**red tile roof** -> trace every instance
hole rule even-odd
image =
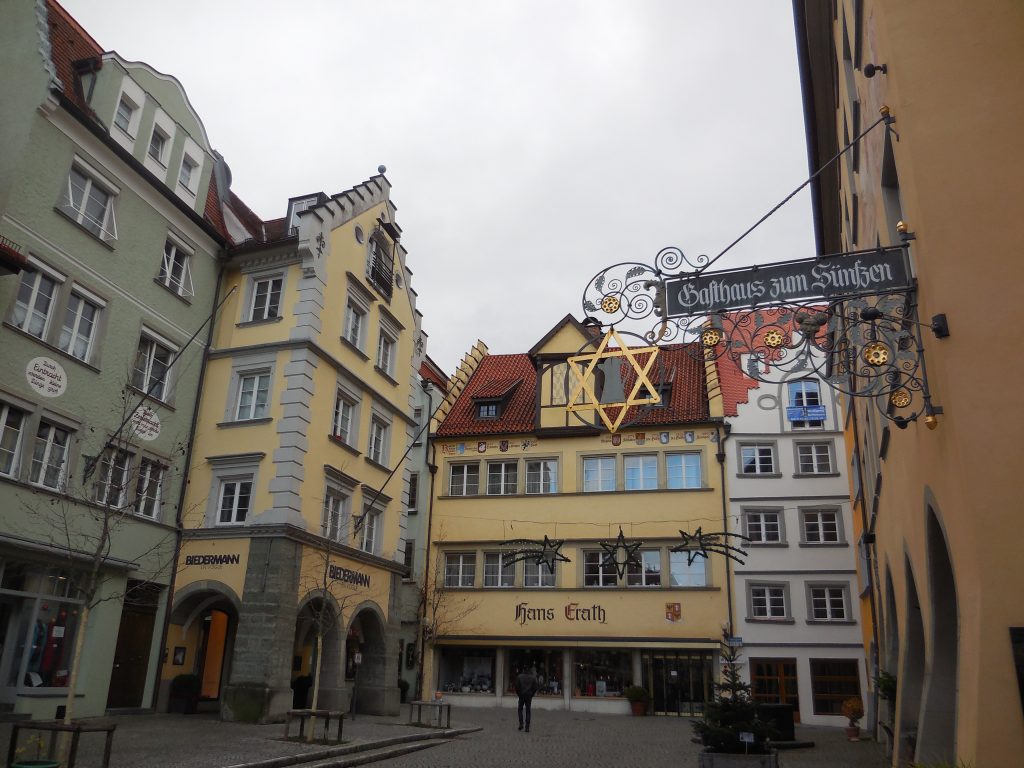
[[[475,399],[498,399],[506,397],[509,393],[522,383],[522,379],[518,377],[513,378],[496,378],[484,383],[476,389],[472,397]]]
[[[487,355],[480,362],[466,386],[436,433],[441,436],[470,435],[530,432],[534,430],[534,411],[535,369],[529,356],[525,354]],[[516,388],[502,410],[499,419],[476,420],[474,397],[478,397],[477,392],[491,390],[495,381],[504,381],[521,380],[522,384]]]
[[[661,347],[654,365],[649,373],[652,383],[657,387],[671,383],[671,395],[668,402],[655,407],[633,407],[625,418],[623,423],[648,425],[706,421],[709,417],[705,372],[701,347],[696,344],[674,344]],[[631,366],[622,367],[624,391],[629,394],[636,380],[636,375]],[[648,353],[634,356],[642,368],[647,361]],[[612,420],[617,416],[618,409],[608,409],[607,413]]]
[[[85,101],[73,63],[84,59],[97,58],[102,55],[103,49],[78,23],[67,11],[54,0],[48,0],[47,4],[50,39],[52,51],[51,56],[57,75],[61,82],[64,95],[88,115],[92,111]]]
[[[723,407],[724,415],[728,417],[738,416],[738,405],[747,403],[749,399],[749,391],[758,387],[759,383],[742,372],[735,362],[727,358],[716,360],[720,391],[723,399]]]
[[[229,236],[227,230],[220,202],[218,191],[218,186],[215,173],[211,173],[207,197],[205,204],[204,216],[207,221],[223,236],[225,240],[229,240]]]
[[[421,377],[433,383],[443,391],[447,391],[448,387],[448,382],[439,366],[427,355],[421,364],[419,371]]]

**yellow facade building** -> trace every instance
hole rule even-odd
[[[1016,473],[1022,453],[1019,383],[1024,375],[1022,357],[1008,346],[1024,315],[1012,288],[1024,280],[1024,263],[1019,257],[1024,240],[1017,222],[1024,200],[1020,182],[1024,169],[1019,127],[1024,123],[1024,5],[1014,0],[968,4],[943,0],[843,0],[833,3],[794,2],[812,171],[818,171],[844,146],[874,124],[885,106],[893,122],[873,130],[816,179],[813,196],[820,253],[907,244],[917,280],[912,305],[921,324],[933,414],[908,424],[889,421],[869,404],[850,401],[847,414],[853,493],[862,512],[862,575],[868,612],[878,617],[869,648],[876,670],[895,677],[895,701],[879,704],[880,732],[891,741],[894,766],[912,762],[996,767],[1021,765],[1024,741],[1024,564],[1016,541],[1021,505]],[[948,338],[928,329],[939,313],[948,318]]]
[[[661,406],[632,410],[618,433],[606,432],[592,409],[570,414],[565,407],[572,386],[567,357],[594,351],[599,341],[592,329],[567,316],[526,354],[484,355],[436,430],[425,622],[430,642],[425,656],[424,691],[438,691],[461,706],[516,706],[511,684],[520,668],[535,667],[542,685],[535,706],[585,711],[628,712],[624,690],[633,684],[645,687],[653,711],[674,714],[698,714],[711,695],[718,642],[730,616],[728,566],[720,555],[707,559],[672,550],[683,543],[679,532],[723,531],[723,475],[717,457],[723,436],[719,399],[710,413],[705,370],[700,351],[674,344],[661,349],[652,379],[662,398]],[[627,566],[617,543],[632,547],[638,562]],[[539,549],[555,567],[536,561]]]
[[[422,347],[420,324],[387,179],[380,174],[341,194],[292,198],[285,219],[262,222],[232,194],[225,202],[225,220],[237,244],[229,251],[219,293],[225,300],[213,329],[190,463],[189,488],[182,514],[184,532],[166,646],[165,684],[181,672],[200,675],[203,700],[217,701],[226,719],[271,720],[294,706],[315,703],[322,708],[347,708],[355,695],[359,712],[393,713],[398,711],[398,621],[391,601],[404,569],[403,473],[402,457],[413,436],[412,399]]]

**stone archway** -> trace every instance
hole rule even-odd
[[[346,679],[352,690],[351,708],[356,713],[390,715],[399,713],[399,691],[397,683],[398,674],[396,654],[389,652],[385,620],[377,605],[367,602],[357,607],[353,612],[345,638],[345,661]]]
[[[292,669],[293,706],[300,708],[314,706],[321,709],[343,709],[346,705],[345,681],[343,674],[343,640],[340,622],[340,610],[332,595],[310,594],[300,604],[297,614]],[[320,660],[319,687],[317,691],[316,680],[318,655]]]
[[[167,637],[167,645],[172,655],[171,662],[173,674],[162,680],[158,709],[166,712],[169,695],[169,682],[178,674],[197,674],[201,681],[201,701],[216,702],[220,700],[229,677],[240,610],[240,600],[233,590],[224,583],[212,579],[192,583],[176,591],[173,598]]]
[[[955,581],[945,536],[933,507],[929,506],[926,513],[927,559],[931,621],[928,636],[928,653],[915,759],[922,762],[953,762],[955,758],[958,651],[958,606]]]

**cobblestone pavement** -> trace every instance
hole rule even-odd
[[[692,731],[688,719],[603,715],[556,711],[536,711],[530,734],[517,731],[515,710],[453,707],[452,728],[480,727],[481,730],[414,753],[378,763],[396,768],[501,768],[505,766],[573,766],[629,768],[696,767],[699,747],[690,741]],[[308,751],[319,747],[281,741],[283,725],[253,725],[222,722],[209,715],[138,715],[110,718],[118,723],[110,768],[218,768]],[[885,768],[882,746],[869,741],[848,743],[841,728],[796,727],[798,738],[816,741],[814,748],[780,752],[780,765],[789,768]],[[423,734],[423,729],[407,726],[408,711],[405,707],[400,717],[361,716],[344,724],[345,741],[371,742],[411,733]],[[98,768],[101,740],[84,737],[78,768]],[[0,748],[6,750],[11,725],[0,723]]]

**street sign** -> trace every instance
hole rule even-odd
[[[796,421],[824,421],[826,417],[826,410],[825,406],[790,406],[786,408],[787,420],[791,422]]]
[[[876,294],[912,288],[912,280],[906,248],[902,246],[872,250],[837,254],[816,258],[717,272],[708,272],[665,279],[667,318],[706,315],[712,312],[770,306],[774,304]]]

